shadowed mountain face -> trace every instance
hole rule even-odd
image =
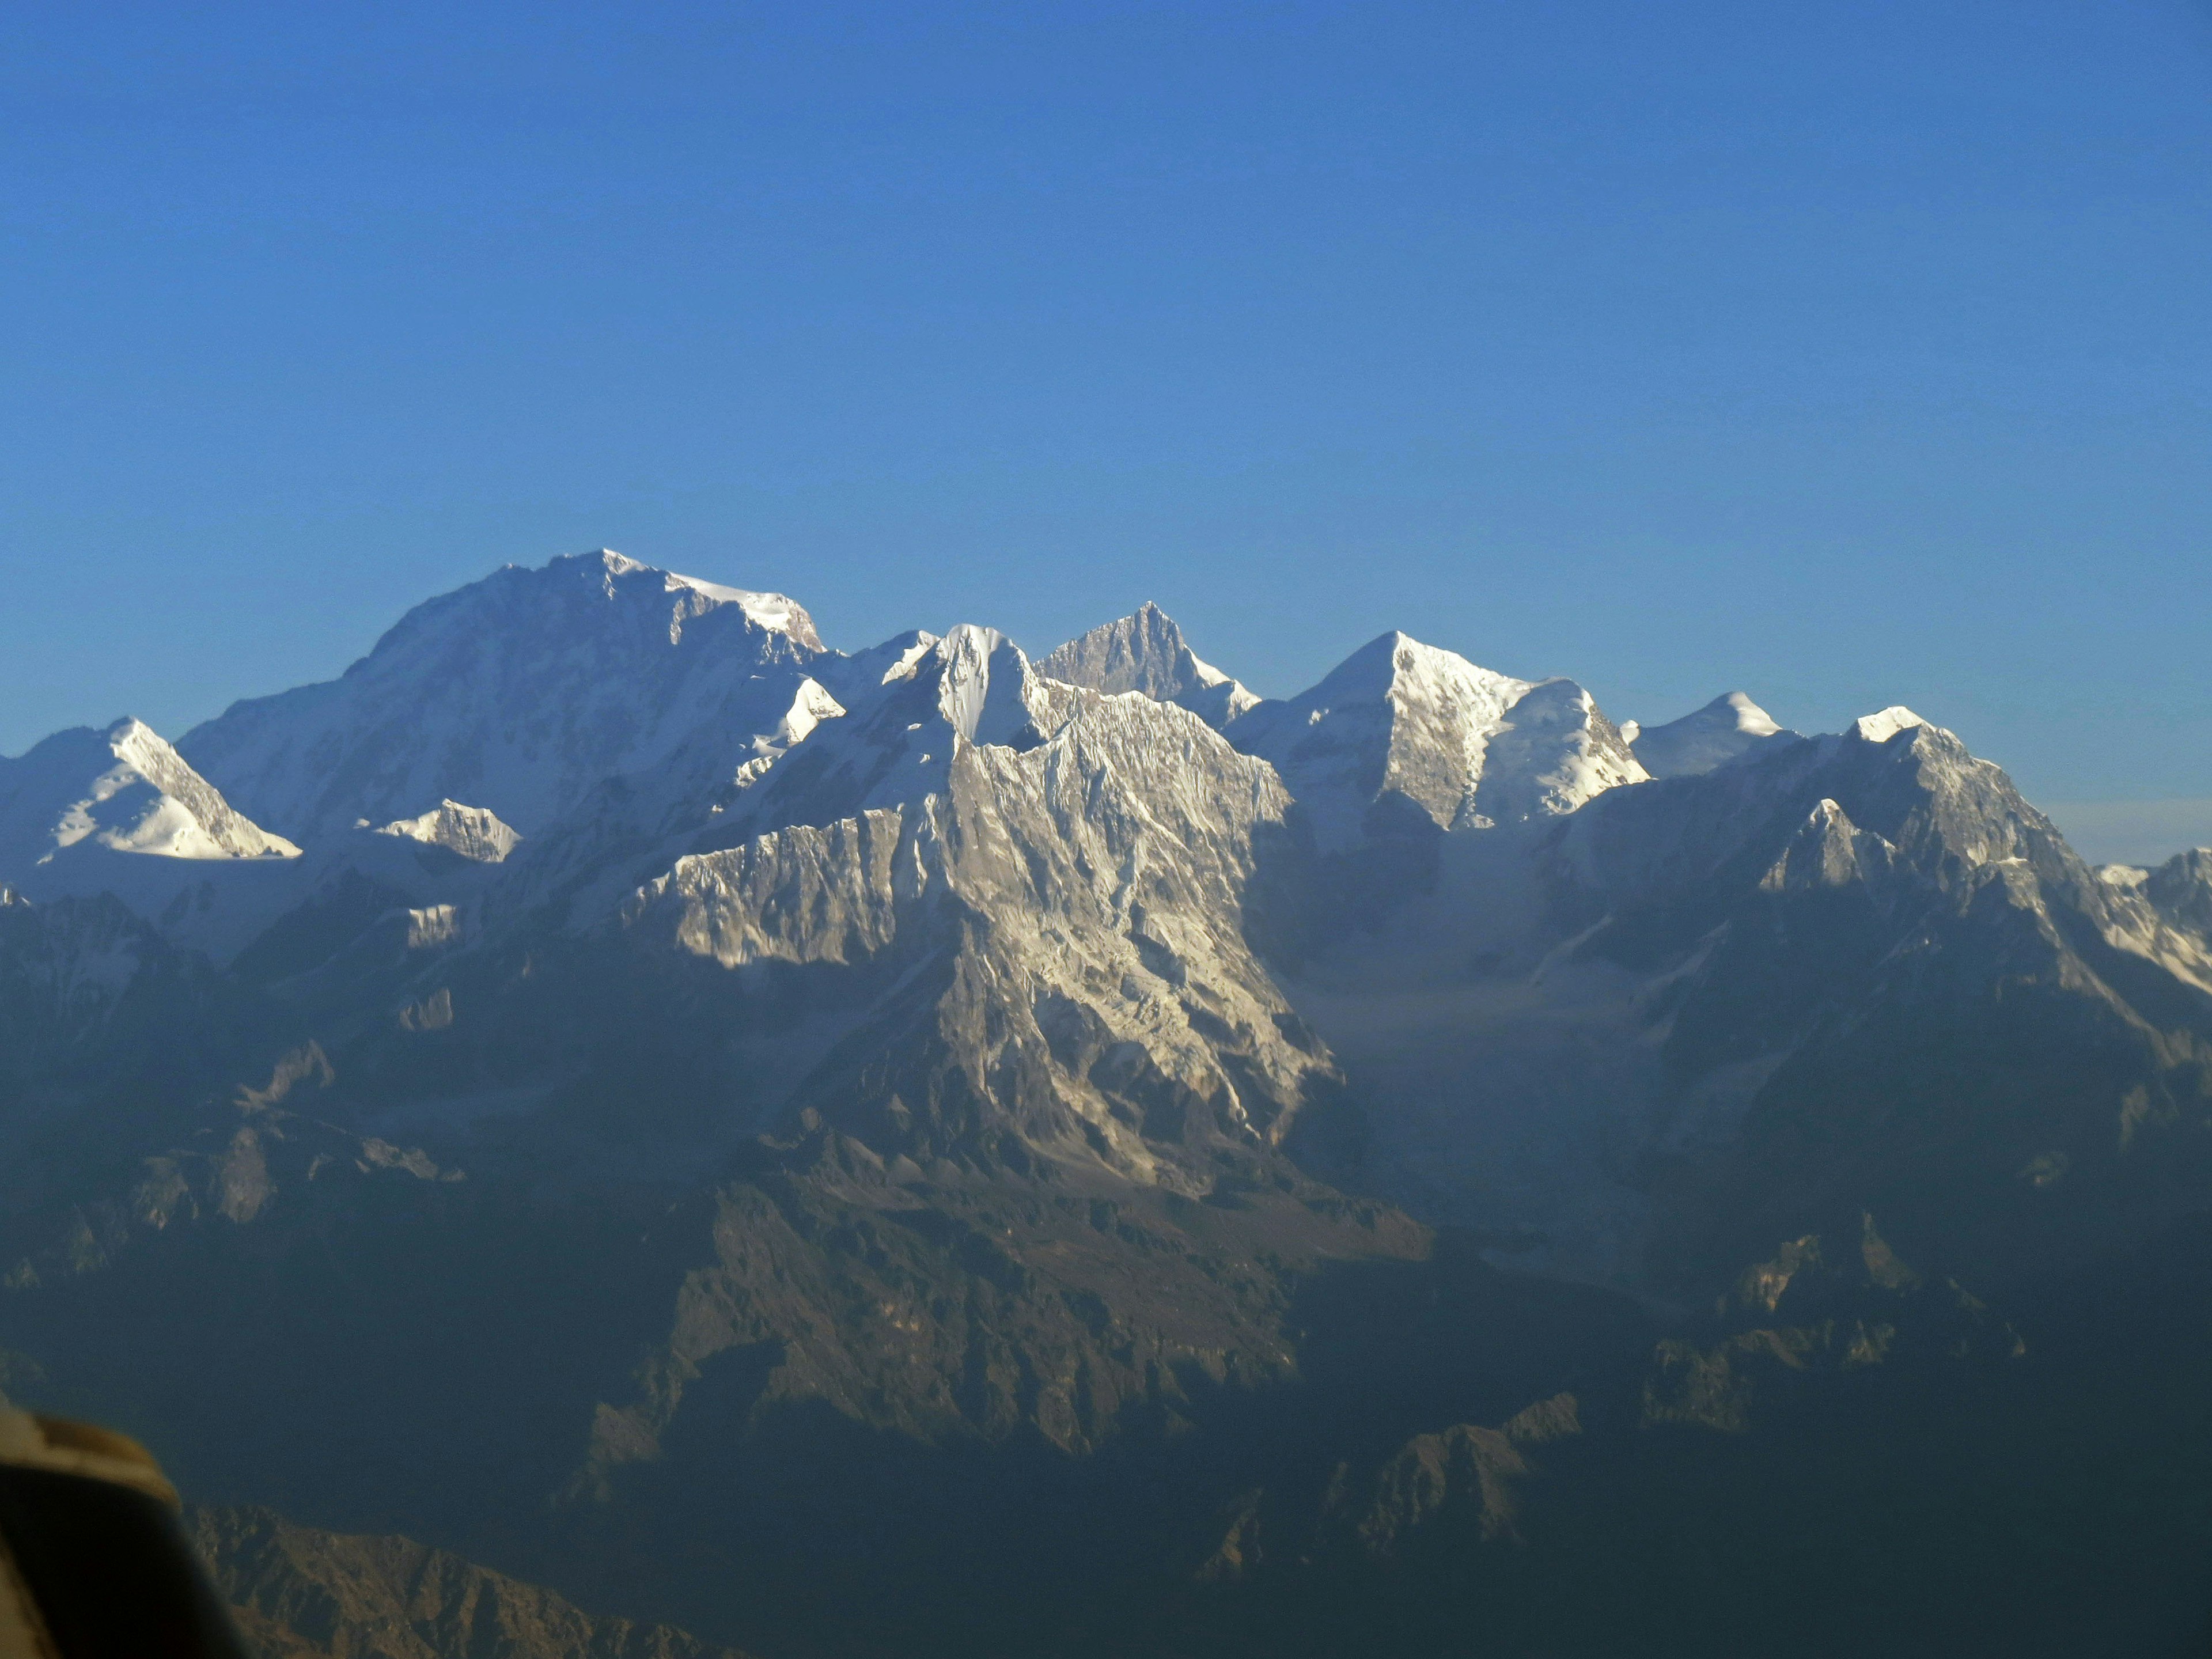
[[[256,1659],[473,1659],[493,1652],[506,1659],[744,1659],[733,1650],[709,1647],[678,1630],[586,1615],[562,1597],[403,1538],[344,1536],[290,1525],[266,1510],[199,1509],[188,1516],[189,1534]]]
[[[667,1626],[763,1653],[1340,1652],[1361,1633],[1418,1648],[1481,1615],[1498,1652],[1620,1651],[1639,1629],[1729,1651],[1810,1606],[1841,1609],[1880,1554],[1858,1524],[1879,1508],[1914,1559],[1972,1555],[1988,1592],[1906,1574],[1888,1638],[1952,1621],[2041,1641],[2056,1592],[2100,1562],[2145,1632],[2191,1614],[2180,1582],[2117,1531],[2060,1573],[2043,1542],[1993,1540],[1940,1486],[2053,1526],[2086,1500],[2028,1454],[2109,1471],[2100,1515],[2137,1503],[2192,1540],[2142,1447],[2201,1455],[2182,1405],[2206,1385],[2199,1234],[2212,1176],[2212,951],[2201,856],[2148,871],[2088,870],[1999,771],[1901,708],[1815,738],[1778,732],[1743,697],[1626,737],[1576,681],[1505,676],[1390,634],[1294,698],[1251,701],[1152,606],[1039,659],[975,625],[831,653],[791,601],[690,581],[608,555],[500,574],[414,612],[340,681],[242,705],[106,790],[119,749],[54,798],[118,830],[65,890],[35,837],[0,872],[0,1387],[138,1432],[198,1498],[276,1510],[221,1521],[222,1557],[280,1652],[479,1651],[693,1652]],[[171,804],[239,846],[140,836]],[[1777,1543],[1812,1505],[1831,1545],[1811,1568]],[[1624,1562],[1621,1599],[1570,1591],[1595,1558]],[[363,1645],[396,1606],[415,1648]]]

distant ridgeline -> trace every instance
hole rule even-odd
[[[2147,870],[2088,868],[2000,770],[1902,707],[1806,738],[1734,692],[1669,725],[1614,724],[1575,680],[1511,677],[1391,633],[1287,701],[1254,696],[1150,605],[1038,659],[977,625],[833,652],[800,606],[596,554],[498,574],[414,610],[339,679],[241,703],[170,745],[137,721],[57,734],[0,771],[0,1389],[138,1435],[202,1510],[197,1534],[252,1638],[281,1655],[860,1655],[1832,1652],[2159,1653],[2212,1632],[2212,853]]]

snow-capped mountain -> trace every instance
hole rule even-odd
[[[55,734],[14,761],[0,760],[0,882],[33,901],[112,895],[172,940],[225,960],[286,908],[302,863],[299,848],[240,814],[163,740],[141,722],[126,719],[103,731],[82,728]]]
[[[1662,726],[1642,727],[1631,721],[1620,729],[1637,758],[1651,777],[1664,778],[1702,773],[1799,735],[1784,730],[1742,691],[1726,693],[1692,714]]]
[[[782,596],[735,590],[659,570],[606,551],[555,560],[541,570],[514,567],[411,611],[339,679],[240,703],[184,736],[178,749],[244,811],[301,842],[359,823],[383,823],[433,811],[447,798],[488,809],[523,836],[535,835],[605,777],[660,765],[690,744],[746,722],[766,680],[785,680],[824,652],[805,611]]]
[[[963,744],[1031,748],[1042,739],[1038,723],[1044,693],[1020,649],[994,629],[963,623],[943,636],[890,654],[877,684],[848,690],[854,705],[765,772],[730,808],[731,818],[717,836],[757,834],[792,823],[823,823],[874,809],[916,802],[945,787],[957,752]]]
[[[1646,773],[1589,692],[1570,679],[1554,678],[1534,685],[1510,707],[1503,723],[1486,738],[1482,773],[1467,822],[1497,824],[1545,818],[1570,813],[1608,789],[1647,780]]]
[[[2091,872],[1997,769],[1902,707],[1816,738],[1782,732],[1740,692],[1667,726],[1617,732],[1581,683],[1509,677],[1394,632],[1292,697],[1256,703],[1151,605],[1032,661],[979,623],[831,652],[798,605],[597,555],[497,574],[415,610],[339,680],[238,705],[173,750],[140,726],[62,734],[0,769],[0,1373],[73,1378],[187,1443],[210,1480],[411,1526],[731,1631],[856,1537],[872,1540],[847,1607],[1018,1601],[979,1561],[1099,1589],[1065,1538],[1146,1540],[1132,1574],[1158,1571],[1154,1539],[1209,1534],[1206,1573],[1264,1575],[1271,1525],[1311,1541],[1343,1494],[1413,1537],[1461,1503],[1504,1525],[1503,1475],[1534,1480],[1566,1376],[1600,1378],[1619,1422],[1748,1422],[1729,1367],[1768,1355],[1778,1373],[1876,1370],[1923,1290],[1972,1349],[2008,1328],[1957,1283],[2069,1271],[2139,1248],[2212,1192],[2212,853]],[[1660,1340],[1661,1387],[1638,1372],[1670,1306],[1755,1316],[1705,1352]],[[1769,1320],[1844,1240],[1853,1296],[1800,1328]],[[850,1650],[915,1651],[880,1614],[839,1613]],[[1103,1524],[1100,1492],[1121,1480],[1135,1522]],[[331,1457],[329,1425],[394,1455]]]
[[[2165,921],[2212,943],[2212,848],[2194,848],[2179,853],[2165,863],[2149,870],[2107,866],[2100,873],[2110,883],[2136,893]]]
[[[1557,824],[1526,867],[1480,867],[1438,911],[1476,965],[1361,982],[1350,972],[1294,1000],[1374,1094],[1371,1176],[1425,1208],[1476,1200],[1459,1214],[1524,1231],[1538,1260],[1603,1274],[1629,1256],[1711,1266],[1751,1237],[1834,1226],[1856,1207],[1891,1214],[1916,1245],[1984,1275],[2080,1241],[2050,1231],[2060,1172],[2124,1212],[2158,1212],[2202,1173],[2206,1149],[2189,1122],[2200,1033],[2212,1031],[2212,975],[2194,935],[2124,888],[2098,879],[1999,770],[1905,708],[1888,708],[1837,736],[1791,739],[1708,771],[1602,794]],[[2197,1174],[2133,1150],[2160,1125],[2176,1127],[2167,1152]],[[1528,1113],[1540,1103],[1553,1132],[1531,1139]],[[2069,1056],[2094,1052],[2095,1083]]]
[[[1149,600],[1135,612],[1066,642],[1036,662],[1037,672],[1049,678],[1109,694],[1132,691],[1188,708],[1218,730],[1261,701],[1234,678],[1197,657],[1175,622]]]
[[[1261,702],[1225,728],[1235,746],[1270,761],[1311,818],[1322,848],[1341,852],[1370,835],[1402,833],[1409,824],[1448,830],[1571,811],[1600,791],[1645,775],[1617,732],[1581,688],[1564,679],[1536,684],[1482,669],[1455,654],[1392,632],[1361,647],[1311,689],[1287,700]]]
[[[77,847],[151,857],[191,860],[296,856],[298,848],[240,814],[162,738],[137,720],[124,719],[103,731],[87,727],[56,733],[15,760],[0,759],[0,878],[21,883],[30,872]]]
[[[1266,838],[1290,805],[1273,775],[1180,708],[1061,687],[1055,694],[1027,675],[1018,652],[980,630],[954,629],[940,655],[866,726],[858,713],[835,734],[848,757],[785,795],[766,783],[758,817],[716,831],[628,902],[621,933],[754,975],[836,969],[844,1030],[836,1053],[773,1110],[804,1105],[886,1153],[985,1162],[1007,1125],[1046,1158],[1201,1193],[1212,1184],[1211,1149],[1272,1146],[1288,1129],[1311,1084],[1334,1076],[1325,1060],[1285,1033],[1292,1017],[1239,926]],[[1038,737],[1027,704],[1048,702],[1051,737]],[[1017,738],[1013,744],[971,740],[969,732]]]
[[[1311,1088],[1333,1081],[1248,941],[1247,897],[1290,802],[1275,775],[1181,708],[1046,680],[999,634],[966,625],[885,656],[878,685],[846,684],[854,702],[757,776],[710,790],[617,849],[580,818],[528,845],[488,901],[497,921],[486,950],[442,969],[464,1030],[501,1030],[609,981],[665,987],[665,1007],[709,1008],[734,1045],[700,1059],[691,1086],[726,1103],[720,1134],[756,1132],[807,1109],[889,1153],[988,1163],[1011,1128],[1040,1156],[1203,1192],[1210,1146],[1263,1148],[1280,1140]],[[593,1020],[580,1018],[557,1043],[528,1055],[516,1087],[560,1067],[618,1073]],[[748,1006],[781,1011],[761,1030]],[[536,965],[524,981],[509,963],[525,955]]]
[[[559,1073],[613,1078],[667,1012],[689,1006],[739,1036],[683,1062],[684,1090],[727,1103],[709,1146],[810,1110],[880,1150],[988,1162],[1004,1146],[1179,1189],[1218,1146],[1276,1149],[1297,1127],[1364,1119],[1363,1161],[1334,1174],[1433,1213],[1550,1236],[1558,1267],[1632,1279],[1671,1225],[1622,1158],[1723,1143],[1826,1038],[1772,1001],[1784,984],[1818,984],[1820,1019],[1885,995],[1868,938],[1996,974],[1989,927],[2047,936],[2057,982],[2117,985],[2090,957],[2116,951],[2197,996],[2212,988],[2195,866],[2095,880],[1996,773],[1903,708],[1870,715],[1839,738],[1798,738],[1735,692],[1673,724],[1621,733],[1574,680],[1522,680],[1395,633],[1371,641],[1296,697],[1254,703],[1151,605],[1035,664],[988,627],[909,633],[853,656],[827,650],[794,603],[668,574],[605,553],[497,574],[413,611],[340,681],[239,706],[190,739],[239,790],[318,829],[306,854],[258,828],[142,726],[60,735],[0,774],[0,824],[28,897],[111,890],[173,942],[348,1018],[348,998],[390,998],[375,1042],[412,1052],[430,1006],[474,1088],[552,1089]],[[161,866],[249,863],[274,874],[190,886],[40,875],[78,842]],[[1789,974],[1740,941],[1759,917],[1808,904],[1823,917],[1854,892],[1886,921],[1794,922]],[[604,1033],[589,1006],[611,982],[666,986],[666,1000]],[[1689,1059],[1705,1009],[1753,1009],[1709,1063]],[[1529,1098],[1551,1099],[1540,1136],[1520,1121]]]

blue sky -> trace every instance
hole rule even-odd
[[[0,22],[0,752],[127,710],[173,735],[235,698],[337,672],[410,604],[495,567],[597,546],[801,599],[837,645],[981,619],[1038,648],[1152,597],[1224,668],[1280,695],[1394,625],[1508,672],[1575,674],[1617,718],[1667,719],[1735,686],[1808,729],[1899,700],[1958,730],[2045,802],[2160,802],[2150,819],[2107,804],[2100,853],[2212,836],[2212,11],[2186,2],[1417,4],[1350,5],[9,8]]]

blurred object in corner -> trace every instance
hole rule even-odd
[[[203,1577],[179,1526],[177,1494],[149,1453],[129,1437],[86,1425],[32,1415],[0,1403],[0,1659],[242,1659],[243,1650],[228,1615]]]

